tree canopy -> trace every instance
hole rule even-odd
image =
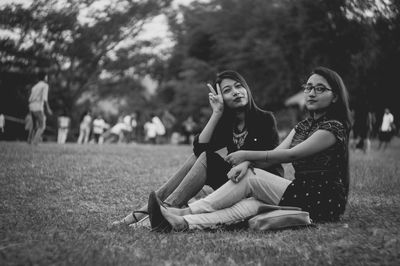
[[[26,86],[30,87],[34,81],[34,74],[40,71],[45,71],[49,74],[51,91],[49,97],[54,110],[65,110],[70,111],[77,106],[79,100],[91,98],[91,100],[104,97],[135,96],[126,98],[140,107],[144,105],[143,90],[140,79],[156,60],[157,55],[142,51],[146,48],[152,47],[152,43],[138,40],[137,38],[145,23],[168,7],[170,0],[125,1],[109,1],[103,9],[92,11],[85,20],[81,20],[82,10],[89,10],[99,1],[89,0],[84,1],[70,0],[65,1],[55,0],[34,0],[31,5],[12,4],[4,6],[0,11],[0,28],[9,32],[17,38],[0,38],[0,72],[4,75],[12,76],[19,75],[26,80]],[[22,91],[26,98],[28,91],[25,87],[16,88],[11,84],[2,82],[2,90],[10,89]]]
[[[175,9],[170,6],[172,0],[120,1],[111,1],[100,11],[90,13],[87,20],[82,20],[82,10],[90,10],[97,0],[35,0],[28,6],[11,4],[0,7],[0,29],[8,31],[17,37],[0,38],[1,107],[3,111],[8,99],[15,99],[16,104],[8,110],[11,114],[23,114],[28,91],[34,80],[34,74],[43,69],[49,72],[51,89],[50,104],[57,110],[74,110],[85,105],[85,99],[95,101],[107,98],[121,98],[120,105],[128,111],[138,109],[151,111],[158,108],[169,109],[181,122],[192,113],[199,119],[209,111],[205,83],[213,80],[217,72],[226,69],[236,70],[245,77],[252,90],[257,102],[261,107],[275,111],[283,107],[285,99],[298,92],[304,80],[314,67],[321,65],[334,69],[342,76],[350,92],[353,106],[364,105],[378,114],[386,107],[390,108],[398,119],[400,110],[393,96],[397,86],[397,77],[400,67],[400,1],[393,0],[215,0],[196,2]],[[154,41],[141,41],[137,38],[146,22],[157,14],[165,14],[175,43],[167,57],[159,55],[153,51]],[[141,80],[146,76],[150,76],[159,83],[155,96],[151,97],[145,92]]]
[[[212,0],[206,3],[196,3],[190,6],[182,7],[180,11],[170,15],[169,20],[176,41],[176,45],[169,60],[165,64],[165,82],[160,89],[160,99],[176,109],[191,111],[185,106],[194,106],[198,109],[207,104],[203,97],[198,94],[198,90],[206,91],[204,84],[215,76],[216,72],[225,69],[235,69],[245,77],[253,91],[258,104],[266,109],[277,110],[282,107],[285,99],[299,91],[301,84],[314,67],[321,65],[334,69],[342,76],[351,94],[353,101],[363,101],[373,111],[381,112],[386,105],[394,111],[400,113],[393,96],[396,86],[396,72],[400,69],[399,50],[400,45],[399,22],[399,1],[377,1],[335,0],[329,1],[315,0]]]

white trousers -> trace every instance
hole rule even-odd
[[[221,187],[205,198],[189,204],[192,214],[183,216],[188,223],[191,229],[215,228],[221,224],[231,224],[243,221],[257,214],[259,208],[263,203],[275,205],[279,204],[281,198],[291,181],[275,175],[260,169],[254,169],[255,174],[249,169],[244,178],[238,183],[234,183],[230,180]]]
[[[58,129],[57,142],[60,144],[64,144],[66,141],[68,133],[68,128],[60,128]]]

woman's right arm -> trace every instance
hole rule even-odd
[[[199,143],[209,143],[213,134],[214,131],[222,115],[223,114],[215,113],[213,112],[209,120],[204,128],[199,135],[198,140]]]
[[[202,152],[210,150],[217,150],[223,147],[224,144],[219,141],[217,136],[215,136],[215,131],[221,118],[223,114],[224,105],[222,96],[221,91],[219,85],[217,85],[216,92],[210,84],[206,84],[210,90],[209,97],[210,106],[212,107],[212,114],[209,120],[204,128],[200,134],[196,136],[193,142],[193,150],[195,155],[199,156]]]
[[[210,141],[216,127],[221,117],[222,117],[224,106],[223,100],[220,88],[218,84],[216,86],[217,93],[215,93],[213,88],[210,84],[206,84],[210,90],[209,97],[209,101],[212,108],[212,114],[209,120],[204,128],[200,134],[198,138],[198,142],[201,143],[207,143]]]

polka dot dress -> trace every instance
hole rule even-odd
[[[328,120],[325,116],[317,120],[309,118],[300,122],[295,128],[295,134],[292,141],[291,148],[302,142],[318,130],[326,130],[330,132],[335,136],[337,140],[335,144],[326,150],[312,156],[293,162],[293,166],[295,170],[295,178],[286,190],[280,202],[280,205],[287,206],[297,206],[310,213],[310,217],[316,222],[329,221],[337,221],[344,212],[347,200],[348,187],[347,162],[347,155],[348,135],[346,130],[341,122],[334,120]]]

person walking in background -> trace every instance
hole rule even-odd
[[[83,119],[82,117],[80,125],[79,136],[77,142],[79,144],[85,144],[89,142],[89,138],[90,136],[92,119],[90,111],[86,111],[84,114]]]
[[[156,144],[157,131],[157,127],[152,120],[150,121],[145,122],[144,126],[145,137],[145,141],[152,144]]]
[[[360,150],[367,153],[370,148],[370,136],[372,128],[371,127],[371,123],[370,118],[371,120],[370,112],[368,111],[368,107],[366,103],[360,103],[357,107],[354,114],[353,135],[353,141],[352,148],[356,150]]]
[[[64,144],[66,141],[68,134],[70,123],[70,119],[67,115],[66,117],[65,112],[64,114],[58,117],[58,129],[57,142],[60,144]]]
[[[31,115],[32,119],[32,127],[29,133],[27,142],[30,144],[37,144],[42,141],[42,135],[46,127],[46,120],[45,111],[50,115],[53,113],[48,103],[48,98],[49,86],[47,82],[48,77],[46,73],[42,72],[38,74],[39,81],[32,87],[31,92],[29,98],[29,111]]]
[[[102,144],[104,142],[104,138],[103,136],[104,130],[108,128],[108,125],[102,117],[103,116],[99,115],[93,120],[93,130],[92,128],[93,135],[93,139],[94,143]]]
[[[122,121],[124,122],[126,126],[124,131],[122,132],[124,133],[123,136],[122,142],[129,143],[131,141],[131,137],[133,128],[132,127],[132,116],[129,114],[128,114],[124,116]]]
[[[166,131],[165,127],[160,119],[157,115],[153,115],[152,119],[152,123],[154,124],[156,132],[156,137],[155,142],[156,144],[160,144],[163,143],[163,138],[166,133]]]
[[[393,115],[388,108],[385,108],[379,133],[379,144],[378,148],[379,150],[383,144],[383,149],[386,149],[392,138],[394,134],[395,130],[394,117]]]
[[[275,117],[272,112],[263,110],[258,107],[253,99],[251,91],[245,79],[238,72],[227,70],[217,74],[214,85],[206,84],[209,90],[208,97],[212,113],[200,134],[196,135],[193,142],[193,152],[182,165],[157,191],[157,195],[170,206],[181,207],[200,192],[204,192],[203,187],[207,186],[216,190],[229,180],[227,175],[232,166],[223,160],[223,156],[226,152],[231,153],[238,150],[267,150],[275,148],[279,144],[279,139]],[[147,215],[147,203],[138,210],[134,210],[121,220],[113,222],[114,226],[136,223]],[[281,164],[268,164],[258,163],[258,167],[283,177],[283,169]]]
[[[345,210],[347,202],[349,189],[349,157],[348,144],[351,121],[347,90],[340,76],[335,72],[324,67],[317,67],[312,73],[307,82],[303,87],[306,106],[310,116],[296,125],[277,148],[260,151],[252,151],[244,150],[233,152],[224,159],[234,167],[228,173],[230,180],[205,198],[189,204],[188,208],[180,209],[163,207],[155,192],[150,193],[148,204],[149,214],[152,230],[161,231],[214,228],[220,225],[234,224],[248,219],[258,214],[259,208],[266,204],[298,207],[310,214],[310,218],[315,222],[332,222],[339,221]],[[292,163],[295,170],[295,178],[291,181],[257,168],[251,168],[250,162],[259,162],[270,163]]]
[[[373,139],[376,138],[378,130],[377,131],[376,120],[376,116],[374,112],[370,111],[368,114],[369,127],[370,129],[369,135],[369,139]]]
[[[166,142],[169,143],[171,142],[172,131],[176,123],[176,119],[168,110],[164,110],[162,114],[161,119],[162,123],[164,124],[166,133],[165,134]]]
[[[132,113],[131,116],[131,126],[132,130],[130,134],[130,139],[133,141],[138,141],[137,134],[138,121],[137,120],[137,115],[136,113]]]
[[[115,125],[111,127],[111,129],[104,134],[104,142],[109,143],[119,143],[123,142],[125,133],[128,129],[128,125],[124,122],[123,117],[119,117],[118,120],[118,121]]]
[[[0,114],[0,134],[3,134],[4,132],[5,122],[5,118],[3,114]]]

